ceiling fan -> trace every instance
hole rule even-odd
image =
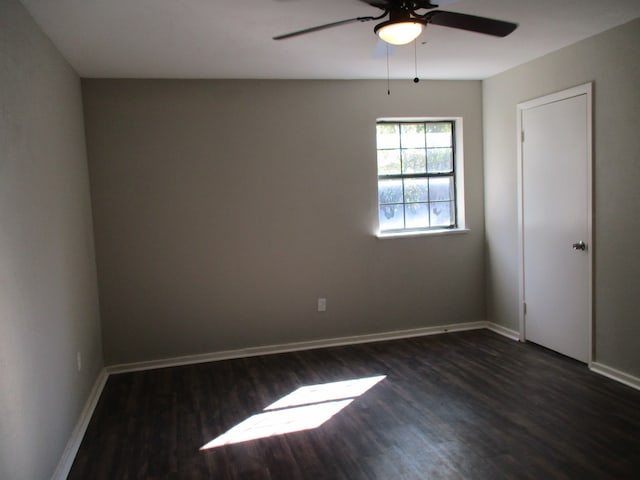
[[[426,25],[431,24],[454,28],[501,37],[507,36],[517,28],[517,24],[500,20],[453,12],[434,10],[439,6],[428,0],[359,0],[383,11],[382,15],[358,17],[334,22],[305,29],[273,37],[274,40],[280,40],[331,28],[352,23],[379,20],[389,16],[388,20],[381,22],[374,27],[374,32],[384,41],[393,45],[403,45],[411,42],[421,34]]]

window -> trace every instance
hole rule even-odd
[[[459,225],[459,214],[457,206],[457,171],[458,164],[456,142],[457,123],[461,120],[446,119],[396,120],[378,120],[377,125],[378,202],[380,234],[448,229],[456,229]]]

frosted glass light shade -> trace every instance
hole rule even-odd
[[[424,28],[423,24],[419,22],[408,21],[406,22],[398,22],[396,23],[386,22],[377,26],[374,32],[384,41],[393,45],[404,45],[416,39],[422,32]]]

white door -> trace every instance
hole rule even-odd
[[[519,105],[522,133],[521,142],[521,225],[523,320],[524,338],[584,362],[590,362],[591,340],[591,156],[590,84]]]

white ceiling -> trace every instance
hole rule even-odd
[[[352,24],[281,41],[272,40],[273,36],[317,25],[354,17],[376,15],[382,12],[358,0],[21,0],[41,27],[82,77],[141,78],[236,78],[319,79],[378,79],[387,77],[386,49],[373,33],[374,22]],[[633,19],[640,16],[640,0],[440,0],[442,9],[516,22],[520,27],[505,39],[430,25],[417,42],[418,73],[421,78],[444,79],[482,79]],[[414,44],[402,47],[394,47],[390,59],[390,78],[414,78]]]

